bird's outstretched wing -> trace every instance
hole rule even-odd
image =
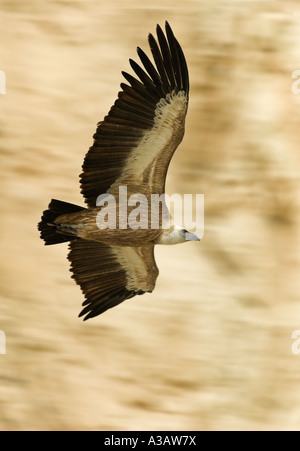
[[[109,309],[134,296],[150,292],[154,289],[156,280],[158,275],[158,271],[154,257],[154,245],[150,245],[142,247],[116,247],[92,241],[77,239],[69,243],[70,251],[68,257],[71,263],[72,276],[80,287],[85,296],[85,300],[83,304],[84,308],[79,316],[85,316],[84,320],[97,316]]]
[[[93,144],[86,155],[83,166],[83,172],[80,177],[82,193],[88,206],[95,207],[97,197],[106,192],[114,194],[120,185],[126,185],[129,192],[151,193],[162,194],[165,190],[165,182],[167,170],[172,156],[184,136],[185,119],[188,105],[189,85],[188,69],[183,52],[168,23],[166,21],[165,32],[157,25],[157,41],[150,33],[149,43],[153,58],[154,65],[142,50],[138,47],[137,52],[144,68],[130,59],[131,66],[139,80],[124,71],[123,75],[129,84],[122,83],[118,98],[106,117],[98,125]]]

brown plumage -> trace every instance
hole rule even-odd
[[[158,273],[154,257],[154,244],[174,244],[199,238],[172,223],[166,231],[165,226],[166,216],[162,214],[162,206],[158,214],[158,227],[151,229],[151,194],[163,195],[165,191],[165,183],[167,171],[171,158],[183,137],[188,104],[189,86],[188,70],[183,52],[167,21],[164,33],[157,25],[157,41],[150,33],[149,42],[154,64],[140,48],[136,49],[144,69],[131,59],[130,64],[138,79],[123,71],[123,75],[129,84],[122,83],[118,98],[106,117],[98,125],[92,146],[85,157],[80,178],[81,190],[88,208],[85,208],[56,200],[51,201],[38,226],[46,245],[69,241],[70,252],[68,256],[75,281],[79,284],[85,296],[84,308],[80,315],[87,319],[96,316],[126,300],[154,289]],[[119,215],[120,193],[119,186],[127,188],[126,201],[133,194],[142,194],[147,201],[146,206],[140,208],[140,221],[138,229],[131,228],[129,217],[135,208],[129,206],[126,219]],[[104,212],[104,205],[108,214],[115,207],[97,203],[98,196],[104,193],[115,199],[116,213],[116,228],[100,228],[97,224],[97,215]]]

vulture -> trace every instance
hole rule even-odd
[[[181,47],[174,35],[170,25],[166,22],[164,31],[158,24],[156,30],[157,39],[150,33],[148,39],[153,61],[138,46],[137,51],[141,65],[130,59],[130,64],[136,76],[121,72],[128,83],[121,83],[121,90],[116,101],[103,121],[98,123],[93,142],[84,159],[80,180],[81,192],[86,203],[84,207],[53,199],[43,214],[38,226],[40,234],[46,245],[68,242],[72,276],[80,287],[85,297],[80,315],[86,320],[97,316],[126,300],[153,290],[159,273],[154,256],[154,247],[158,244],[175,244],[199,239],[197,235],[177,226],[172,219],[165,202],[165,184],[168,167],[173,154],[183,138],[189,97],[189,78],[187,64]],[[155,195],[159,198],[158,208],[154,209],[152,200]]]

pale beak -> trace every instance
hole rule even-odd
[[[190,232],[186,232],[185,235],[185,240],[190,241],[200,241],[200,238],[195,234]]]

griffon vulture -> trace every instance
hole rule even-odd
[[[175,244],[191,240],[199,240],[196,234],[191,233],[169,221],[169,226],[165,227],[165,214],[161,204],[158,215],[158,227],[152,228],[149,213],[140,211],[140,217],[145,221],[138,227],[129,227],[129,216],[124,219],[119,213],[120,195],[119,187],[126,187],[127,200],[132,195],[142,196],[149,201],[149,209],[151,194],[164,195],[166,175],[171,158],[183,138],[189,95],[189,79],[187,66],[183,52],[168,23],[165,23],[165,33],[157,25],[157,40],[150,33],[149,42],[154,64],[140,48],[136,49],[143,68],[131,59],[130,64],[138,79],[125,72],[121,72],[129,84],[122,83],[118,98],[106,117],[98,124],[93,143],[85,157],[80,177],[81,189],[87,208],[56,200],[52,200],[43,215],[38,228],[46,245],[69,242],[70,251],[68,256],[75,281],[79,284],[85,297],[84,308],[79,316],[85,316],[85,320],[96,316],[130,298],[154,290],[158,271],[154,257],[154,245],[159,244]],[[110,211],[106,199],[110,199],[114,196],[115,204],[110,203],[116,210],[116,227],[99,227],[97,219],[104,208],[108,208],[107,215]],[[132,205],[126,213],[132,212]]]

